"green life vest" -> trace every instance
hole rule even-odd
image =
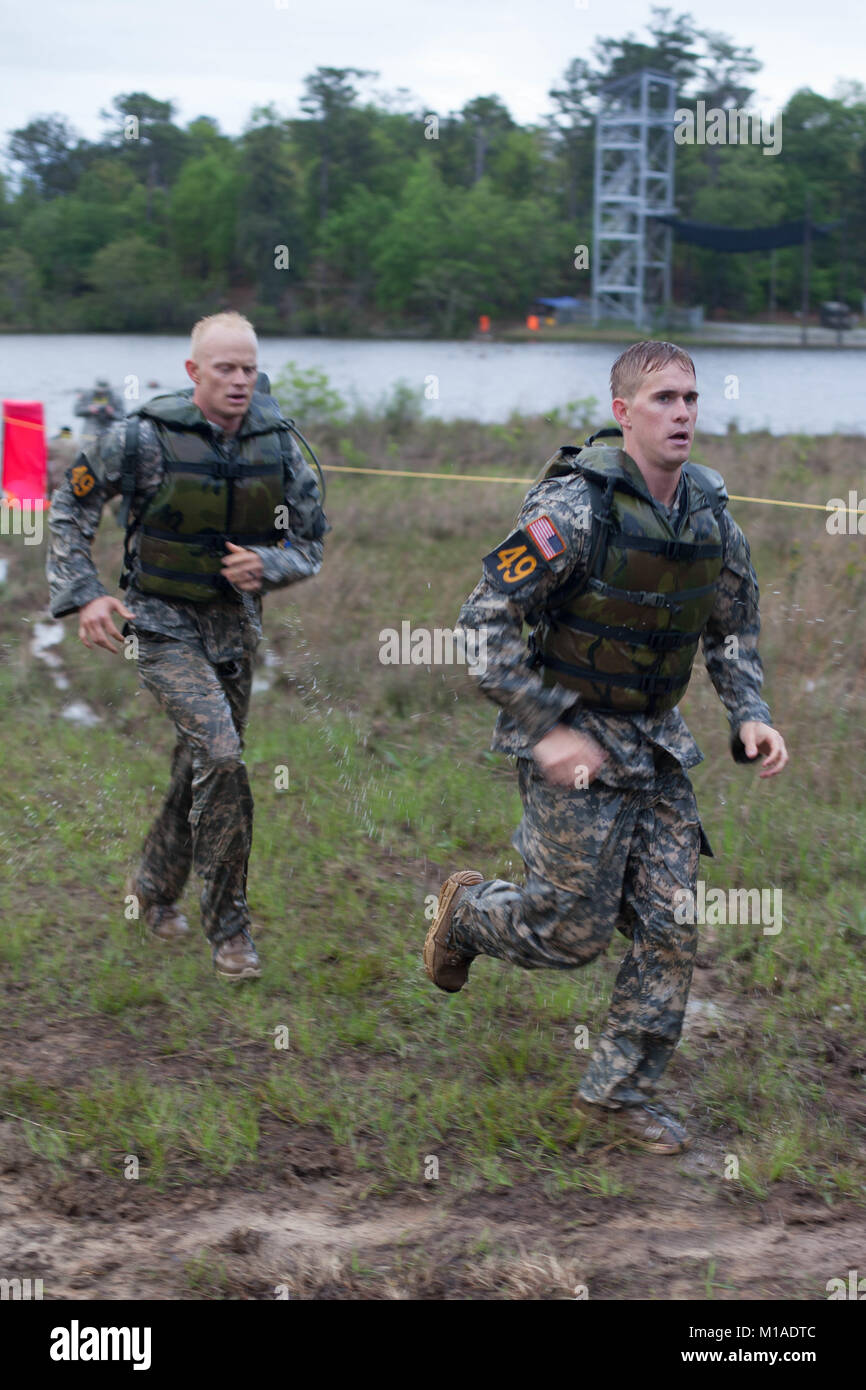
[[[545,684],[558,683],[578,693],[584,706],[612,713],[660,713],[671,709],[685,693],[702,632],[712,611],[722,563],[721,515],[727,496],[722,478],[713,470],[693,464],[684,464],[685,504],[674,524],[654,501],[635,462],[620,449],[598,446],[581,449],[561,449],[541,475],[548,477],[574,472],[585,478],[591,498],[593,534],[588,574],[566,582],[548,599],[530,639],[533,665],[543,667]]]
[[[140,540],[137,555],[136,584],[145,593],[200,602],[211,601],[230,588],[221,572],[226,540],[241,546],[280,544],[287,534],[276,526],[277,509],[284,505],[283,455],[286,426],[275,403],[257,397],[251,405],[238,434],[239,456],[231,460],[215,443],[211,426],[187,393],[157,396],[132,414],[148,419],[157,429],[165,467],[164,480],[139,517]]]

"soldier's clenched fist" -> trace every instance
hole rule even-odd
[[[597,775],[607,756],[605,750],[590,736],[578,733],[565,725],[557,725],[534,746],[532,752],[546,781],[554,785],[574,787],[592,782]],[[577,776],[579,769],[585,769],[585,781]]]

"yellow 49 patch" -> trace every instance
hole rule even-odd
[[[67,473],[74,495],[79,498],[83,498],[88,495],[95,485],[97,480],[88,463],[79,461]]]
[[[531,537],[520,529],[506,539],[502,545],[483,558],[485,576],[498,590],[513,591],[526,583],[542,568],[548,568],[547,561],[539,552]]]

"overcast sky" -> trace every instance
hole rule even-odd
[[[274,102],[284,114],[298,114],[303,78],[318,66],[376,69],[379,78],[363,85],[369,92],[407,88],[427,110],[443,114],[477,95],[498,94],[522,124],[541,118],[549,108],[547,93],[573,57],[589,56],[597,36],[648,38],[644,26],[650,7],[638,0],[356,0],[39,0],[39,4],[7,4],[0,25],[0,139],[38,115],[61,111],[87,139],[101,135],[99,111],[119,92],[141,91],[176,102],[181,124],[203,113],[215,117],[225,133],[238,134],[254,106]],[[859,0],[683,0],[670,6],[674,13],[690,13],[702,28],[720,31],[753,48],[762,65],[754,105],[770,113],[803,85],[830,96],[838,79],[866,79],[866,18]]]

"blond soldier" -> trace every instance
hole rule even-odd
[[[55,495],[50,515],[51,542],[48,567],[53,616],[77,613],[83,644],[117,652],[128,632],[137,637],[139,677],[174,723],[177,737],[167,798],[145,841],[141,861],[127,890],[140,900],[143,916],[155,936],[167,941],[187,935],[188,925],[176,904],[192,866],[201,882],[201,916],[218,974],[237,980],[260,975],[260,963],[251,934],[245,881],[252,838],[253,802],[242,751],[251,688],[253,655],[261,636],[261,594],[315,575],[321,567],[326,522],[316,481],[272,398],[255,393],[258,342],[251,324],[238,313],[221,313],[196,323],[186,365],[193,389],[156,397],[103,435],[96,449],[80,456]],[[107,499],[121,493],[126,531],[125,603],[105,591],[90,557],[90,545]],[[114,614],[126,621],[121,633],[114,624]]]

